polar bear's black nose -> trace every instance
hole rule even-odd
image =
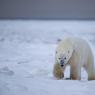
[[[60,63],[63,68],[64,65],[64,60],[60,60]]]

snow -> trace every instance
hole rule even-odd
[[[94,87],[95,89],[95,81],[88,81],[87,78],[87,73],[82,68],[82,80],[66,80],[64,79],[60,80],[56,80],[53,75],[52,72],[54,63],[54,59],[55,51],[58,41],[63,38],[69,36],[76,36],[81,37],[85,39],[90,42],[90,44],[93,50],[94,56],[95,54],[95,49],[94,51],[95,45],[95,21],[48,21],[18,20],[1,20],[0,23],[0,95],[64,95],[85,95],[94,94],[95,92]],[[70,76],[69,75],[69,67],[67,67],[65,73],[65,78]]]

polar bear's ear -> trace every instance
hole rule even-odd
[[[61,42],[63,40],[59,38],[59,40],[58,38],[56,44],[57,42],[57,44]]]

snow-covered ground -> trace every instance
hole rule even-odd
[[[42,21],[22,20],[17,20],[19,21],[13,20],[1,20],[0,23],[0,95],[89,95],[93,95],[95,92],[95,81],[88,81],[86,72],[82,69],[82,80],[78,81],[79,80],[57,80],[53,77],[52,73],[54,61],[54,58],[56,46],[59,40],[65,38],[63,37],[72,36],[76,36],[81,37],[89,41],[93,50],[94,56],[95,54],[95,49],[94,51],[95,45],[95,21]],[[65,77],[69,77],[69,68],[68,66],[65,73]]]

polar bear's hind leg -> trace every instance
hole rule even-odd
[[[95,80],[95,72],[94,61],[93,54],[91,57],[91,54],[88,58],[88,59],[87,63],[84,67],[87,72],[88,76],[88,80]]]

